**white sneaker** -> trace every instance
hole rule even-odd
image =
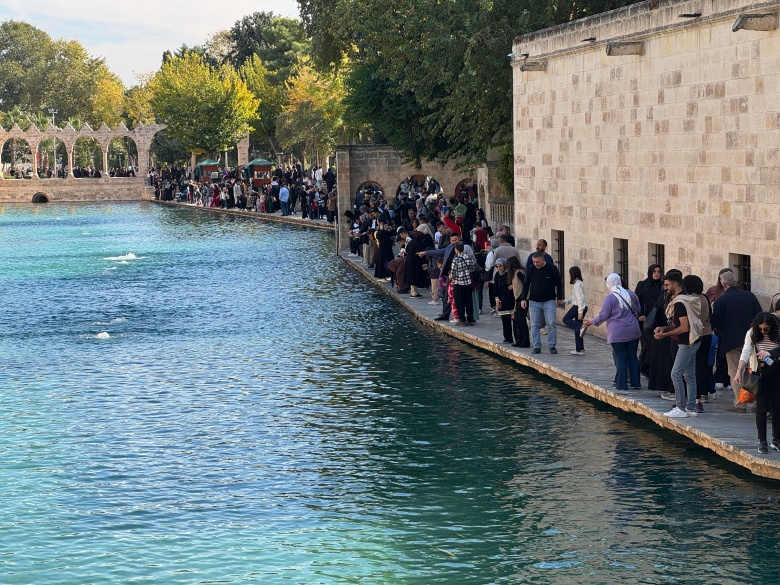
[[[724,384],[720,383],[716,383],[714,386],[715,390],[721,390],[724,388]]]
[[[675,406],[673,409],[663,414],[672,418],[685,418],[690,415],[686,411],[682,410]]]
[[[435,305],[439,304],[439,302],[434,300],[432,300],[427,303],[427,304],[431,305]]]
[[[572,350],[570,353],[573,355],[585,355],[585,351],[584,350],[578,351],[576,350]]]
[[[697,416],[698,413],[696,411],[694,407],[694,409],[690,409],[686,407],[685,413],[686,411],[687,416]]]

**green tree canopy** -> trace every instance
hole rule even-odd
[[[79,115],[95,128],[105,121],[111,127],[119,122],[123,106],[123,85],[117,76],[110,72],[102,59],[91,57],[79,42],[70,40],[53,40],[46,33],[27,23],[18,21],[5,21],[0,26],[0,108],[6,110],[17,106],[31,114],[44,113],[50,107],[59,109],[58,119]]]
[[[182,57],[170,57],[150,82],[151,104],[157,118],[168,125],[168,134],[177,139],[190,151],[196,153],[216,153],[237,142],[243,135],[252,130],[251,122],[255,119],[259,103],[233,68],[227,64],[217,69],[206,62],[203,57],[188,51]]]
[[[346,73],[348,92],[346,117],[370,123],[393,145],[411,158],[464,159],[467,164],[483,162],[490,148],[507,144],[511,138],[511,69],[507,55],[516,36],[553,25],[632,3],[637,0],[440,0],[298,0],[306,31],[314,40],[312,48],[314,62],[321,68],[339,69],[346,55],[350,64]]]

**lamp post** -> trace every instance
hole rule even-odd
[[[53,156],[54,161],[53,178],[57,178],[56,159],[56,134],[53,138],[54,152],[54,158]],[[52,117],[52,125],[56,128],[55,117],[59,110],[55,108],[48,108],[48,112]]]

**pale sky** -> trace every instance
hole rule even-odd
[[[93,57],[104,57],[110,70],[119,76],[128,87],[135,84],[137,74],[156,71],[160,67],[162,53],[168,49],[177,49],[183,42],[190,46],[204,43],[211,34],[219,30],[228,29],[239,19],[254,12],[267,11],[282,16],[298,18],[298,5],[296,0],[223,0],[205,3],[176,0],[136,0],[128,2],[112,2],[104,0],[71,0],[67,2],[60,0],[0,0],[0,21],[11,20],[25,21],[48,33],[51,37],[78,40]]]

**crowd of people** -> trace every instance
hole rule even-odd
[[[472,192],[447,199],[437,192],[402,193],[393,206],[373,187],[357,194],[354,209],[346,214],[350,230],[350,256],[361,259],[377,279],[387,280],[398,292],[422,299],[421,290],[430,289],[430,304],[442,304],[436,320],[448,320],[456,327],[474,326],[482,313],[500,317],[504,343],[540,354],[544,333],[550,354],[557,354],[557,307],[571,306],[562,319],[563,326],[573,331],[575,348],[570,354],[586,357],[584,335],[589,327],[604,325],[615,363],[613,387],[619,390],[640,390],[645,376],[647,389],[657,391],[674,405],[663,415],[673,418],[687,418],[705,413],[704,404],[721,396],[730,398],[729,410],[746,414],[749,402],[755,401],[755,418],[760,454],[780,448],[780,300],[764,312],[754,294],[737,286],[737,277],[731,269],[722,269],[716,284],[705,291],[702,278],[672,269],[664,273],[660,264],[649,265],[647,275],[633,290],[625,288],[617,273],[605,277],[606,296],[598,314],[588,319],[587,289],[579,266],[567,269],[572,295],[565,297],[562,275],[547,251],[547,241],[539,240],[524,264],[507,225],[493,234]],[[741,392],[747,372],[760,376],[756,394]],[[767,441],[767,418],[773,419],[771,442]]]
[[[306,172],[297,164],[274,170],[269,183],[259,185],[247,178],[241,169],[221,172],[217,179],[206,178],[197,182],[186,169],[174,167],[170,169],[149,169],[148,178],[155,191],[155,198],[164,201],[179,201],[201,206],[228,209],[234,209],[262,213],[275,213],[281,211],[282,217],[300,213],[303,219],[324,220],[334,223],[337,213],[337,198],[335,188],[335,174],[331,168],[323,174],[321,167],[314,166]]]

